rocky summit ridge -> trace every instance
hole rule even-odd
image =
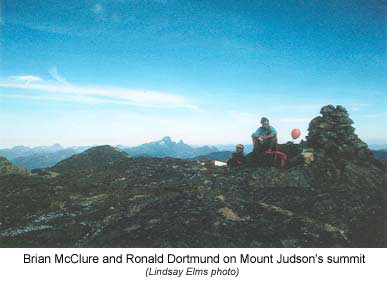
[[[286,169],[260,164],[235,168],[217,167],[206,161],[169,158],[132,158],[109,146],[97,147],[70,158],[49,169],[33,171],[33,176],[9,174],[0,176],[0,246],[7,247],[386,247],[387,220],[386,207],[386,165],[375,159],[365,143],[358,138],[347,111],[342,107],[329,105],[322,108],[321,114],[310,122],[307,141],[300,144],[282,143],[279,148],[290,156]],[[311,161],[306,161],[306,151],[313,156]]]

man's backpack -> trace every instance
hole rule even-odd
[[[264,152],[267,155],[272,155],[273,159],[273,162],[274,166],[277,166],[280,160],[280,166],[281,168],[285,168],[287,159],[287,155],[284,153],[280,151],[276,150],[275,151],[271,150],[268,150]]]

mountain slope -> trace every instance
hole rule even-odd
[[[0,176],[9,175],[27,175],[31,174],[27,170],[16,166],[12,164],[9,160],[4,157],[0,157]]]
[[[71,157],[60,162],[54,166],[51,170],[62,173],[63,172],[67,172],[83,170],[91,170],[113,164],[114,162],[122,160],[128,158],[128,155],[118,149],[108,145],[99,146],[93,147],[79,154],[74,155]]]

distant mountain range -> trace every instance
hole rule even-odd
[[[374,150],[387,150],[387,143],[383,144],[370,144],[368,145],[369,149]]]
[[[235,144],[231,144],[211,146],[202,146],[198,147],[189,145],[185,143],[181,140],[178,142],[173,141],[168,135],[160,140],[139,145],[140,146],[130,147],[122,145],[118,145],[115,147],[132,157],[168,157],[188,159],[204,159],[224,161],[235,151]],[[59,144],[55,144],[51,146],[44,146],[34,147],[18,146],[8,149],[0,149],[0,157],[5,157],[13,164],[19,167],[25,168],[30,170],[51,167],[62,161],[80,153],[92,147],[90,146],[82,146],[65,148]],[[381,149],[377,150],[373,150],[375,157],[383,160],[387,160],[387,149]],[[244,150],[246,154],[252,151],[253,147],[251,144],[246,144]]]
[[[236,144],[223,144],[225,145],[219,144],[221,145],[215,145],[215,146],[218,150],[219,151],[230,151],[235,152],[236,146]],[[244,146],[244,152],[245,154],[249,153],[253,151],[253,145],[251,144],[243,144]]]
[[[379,150],[373,150],[373,153],[375,157],[376,158],[378,159],[387,161],[387,149],[383,149]]]
[[[125,148],[122,150],[130,156],[135,157],[163,157],[186,158],[192,158],[201,155],[205,155],[219,150],[213,146],[207,146],[195,147],[185,144],[181,139],[179,142],[175,142],[168,136],[158,141],[146,143],[135,147],[129,148]]]
[[[58,144],[55,144],[51,146],[43,146],[30,148],[25,146],[18,146],[8,149],[0,149],[0,156],[5,157],[15,165],[32,170],[33,169],[52,167],[61,161],[85,151],[91,147],[87,146],[65,148]],[[166,136],[162,140],[147,143],[133,147],[129,147],[121,145],[117,145],[116,148],[121,150],[131,157],[162,157],[185,158],[193,158],[201,155],[205,155],[219,151],[215,146],[204,146],[196,147],[188,145],[181,140],[178,142],[174,142],[170,137]]]
[[[7,159],[12,160],[19,157],[24,157],[29,156],[34,154],[45,153],[53,153],[61,150],[64,149],[60,144],[55,144],[51,146],[42,146],[30,148],[31,147],[21,146],[16,146],[12,148],[8,149],[0,149],[0,156],[6,157]]]
[[[71,148],[67,148],[69,149],[65,149],[55,152],[51,153],[47,152],[38,153],[26,156],[22,156],[12,159],[13,164],[18,165],[16,166],[23,167],[29,169],[33,169],[49,167],[53,166],[57,163],[78,153],[77,151]]]
[[[65,148],[59,144],[55,144],[51,146],[28,147],[24,146],[17,146],[10,149],[0,149],[0,156],[5,157],[15,165],[21,167],[28,169],[33,169],[50,167],[61,161],[74,155],[82,152],[91,147],[86,146],[75,147]]]

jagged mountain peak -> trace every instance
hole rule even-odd
[[[172,137],[166,136],[162,138],[161,142],[170,143],[172,143],[173,142],[171,138]]]
[[[161,140],[147,143],[135,147],[125,148],[124,150],[128,155],[136,157],[142,156],[149,157],[166,157],[187,158],[191,158],[196,156],[213,152],[217,151],[217,148],[205,146],[201,147],[193,147],[185,143],[181,140],[178,142],[174,142],[169,136],[165,136]]]

